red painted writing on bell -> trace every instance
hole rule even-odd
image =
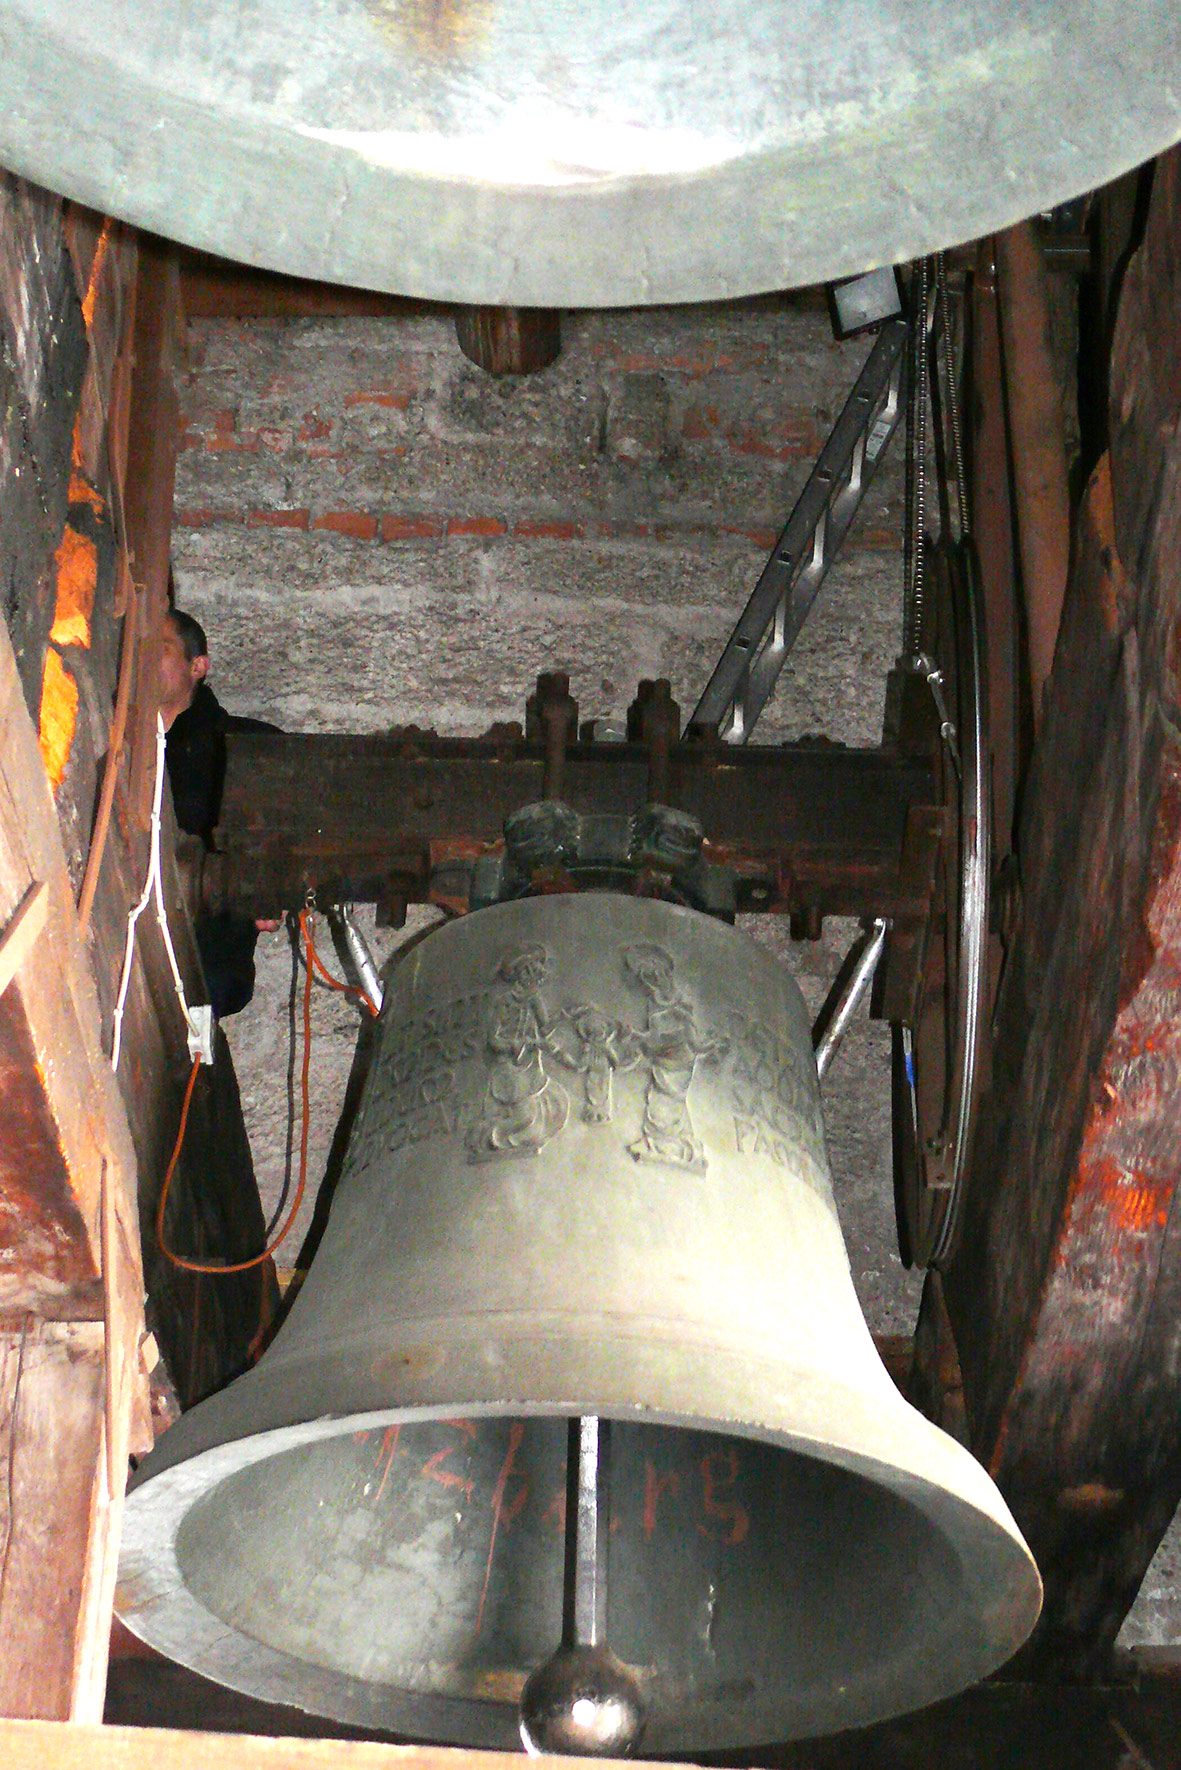
[[[421,1482],[447,1490],[480,1512],[489,1512],[495,1534],[512,1529],[527,1513],[546,1531],[561,1537],[566,1529],[566,1495],[564,1483],[554,1488],[551,1476],[543,1482],[528,1468],[528,1456],[522,1454],[527,1430],[523,1421],[511,1421],[505,1441],[502,1427],[497,1426],[498,1456],[495,1471],[486,1464],[479,1423],[458,1417],[440,1423],[431,1435],[437,1447],[423,1461],[414,1455],[414,1435],[406,1436],[401,1425],[353,1436],[355,1442],[375,1441],[377,1482],[372,1500],[393,1504],[409,1482]],[[621,1479],[616,1468],[616,1499],[611,1511],[609,1529],[613,1536],[630,1523],[647,1542],[664,1532],[679,1533],[689,1529],[725,1548],[737,1548],[748,1539],[752,1515],[742,1495],[743,1461],[735,1445],[718,1445],[702,1454],[661,1460],[646,1456]],[[448,1441],[438,1445],[436,1433],[445,1432]],[[391,1481],[395,1458],[401,1466]]]

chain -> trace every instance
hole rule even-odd
[[[936,283],[938,303],[939,339],[942,355],[947,395],[947,406],[950,424],[958,519],[961,538],[967,535],[969,528],[968,503],[962,430],[951,318],[950,301],[944,253],[936,254]]]
[[[929,400],[929,336],[932,317],[930,259],[920,259],[916,273],[918,290],[914,316],[910,389],[906,555],[905,562],[906,594],[903,641],[903,653],[912,658],[920,649],[925,585],[925,562],[927,419]]]

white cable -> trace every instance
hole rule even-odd
[[[185,1021],[192,1051],[194,1038],[202,1048],[205,1043],[197,1018],[188,1006],[170,931],[163,891],[161,861],[161,807],[166,765],[166,736],[162,717],[158,712],[156,734],[156,767],[150,829],[150,853],[148,869],[142,894],[128,915],[126,942],[119,990],[113,1018],[112,1068],[117,1069],[121,1053],[123,1021],[132,968],[138,919],[154,896],[157,917],[169,961],[176,993]]]

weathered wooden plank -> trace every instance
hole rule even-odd
[[[506,307],[461,307],[456,311],[455,322],[458,343],[465,356],[493,376],[531,374],[550,366],[559,356],[561,345],[560,313],[551,309],[526,309]]]
[[[0,1475],[3,1548],[0,1563],[0,1710],[19,1714],[97,1719],[101,1712],[124,1478],[130,1442],[144,1447],[147,1396],[138,1354],[143,1325],[134,1153],[124,1111],[103,1049],[96,988],[79,934],[61,827],[78,827],[77,802],[54,806],[34,725],[41,682],[39,574],[51,565],[66,513],[97,523],[105,500],[88,474],[101,461],[101,430],[89,454],[77,423],[78,361],[65,375],[56,340],[42,328],[24,339],[27,414],[41,408],[33,466],[42,517],[17,504],[6,509],[2,544],[27,655],[20,675],[9,630],[0,625],[0,921],[10,932],[4,951],[15,963],[0,1002],[0,1306],[6,1324],[0,1335]],[[61,238],[60,207],[49,207],[57,232],[43,254],[62,271],[58,299],[85,352],[84,322],[114,350],[122,290],[120,263],[100,235],[80,249],[97,299],[79,301]],[[99,651],[89,609],[68,639],[58,635],[56,657],[69,648],[90,668]],[[23,937],[43,911],[43,925],[31,941]],[[89,383],[102,403],[91,352]]]
[[[1064,419],[1054,363],[1046,270],[1032,221],[1023,221],[996,236],[996,261],[1016,522],[1025,610],[1033,721],[1040,724],[1043,692],[1052,667],[1068,573],[1071,519]]]
[[[25,708],[10,643],[6,633],[0,634],[0,918],[10,919],[33,884],[45,886],[46,924],[23,967],[0,1001],[0,1057],[6,1084],[0,1100],[0,1212],[5,1257],[0,1272],[0,1306],[29,1307],[39,1294],[59,1295],[64,1288],[96,1284],[99,1276],[99,1191],[103,1160],[110,1160],[124,1220],[134,1226],[134,1160],[125,1117],[99,1042],[99,1014],[93,984],[77,938],[75,912],[55,814],[32,725]]]
[[[1045,1685],[993,1681],[918,1713],[824,1740],[763,1747],[728,1760],[790,1770],[1113,1770],[1176,1770],[1181,1760],[1181,1684],[1176,1667],[1129,1660],[1120,1677],[1105,1686]],[[86,1770],[140,1770],[150,1751],[152,1770],[203,1770],[214,1754],[243,1770],[403,1770],[511,1770],[520,1757],[435,1748],[351,1743],[345,1730],[324,1725],[324,1736],[315,1739],[316,1717],[251,1701],[171,1664],[113,1661],[110,1718],[114,1723],[136,1717],[149,1728],[183,1725],[212,1730],[198,1746],[191,1735],[143,1732],[120,1739],[121,1726],[110,1726],[101,1741],[109,1755],[88,1758]],[[47,1740],[35,1770],[73,1770],[74,1757],[58,1758]],[[25,1725],[24,1737],[48,1736],[50,1728]],[[258,1741],[245,1735],[265,1732],[285,1736]],[[27,1770],[19,1750],[8,1762]],[[0,1730],[0,1755],[10,1742]]]
[[[106,1498],[102,1440],[104,1341],[102,1324],[33,1324],[20,1336],[0,1336],[0,1713],[47,1718],[67,1718],[73,1710],[73,1693],[80,1680],[89,1683],[92,1652],[89,1584],[103,1576],[93,1563],[90,1548],[93,1515]]]
[[[7,1770],[222,1770],[229,1756],[237,1770],[508,1770],[521,1761],[510,1754],[376,1743],[371,1741],[310,1739],[296,1740],[237,1735],[231,1739],[217,1734],[176,1732],[157,1728],[85,1727],[65,1728],[31,1722],[0,1722],[0,1750]],[[605,1766],[610,1760],[584,1759],[588,1767]],[[538,1759],[556,1770],[562,1759]]]
[[[44,886],[46,925],[2,1002],[13,1035],[29,1053],[24,1084],[40,1088],[46,1122],[54,1127],[43,1152],[50,1172],[58,1163],[69,1177],[68,1227],[76,1243],[80,1275],[97,1278],[98,1203],[102,1160],[112,1162],[128,1221],[134,1222],[134,1162],[126,1121],[99,1039],[99,1014],[91,975],[77,939],[75,914],[56,816],[31,721],[26,713],[8,635],[0,630],[0,917],[10,919],[33,885]],[[8,1262],[0,1286],[7,1307],[24,1302]],[[24,1144],[21,1159],[27,1163],[31,1152]],[[0,1099],[0,1123],[7,1103]],[[0,1153],[8,1139],[0,1132]]]
[[[539,746],[509,735],[461,741],[414,732],[370,737],[232,733],[218,839],[225,860],[208,869],[211,901],[260,913],[302,905],[306,888],[335,889],[355,901],[382,901],[393,874],[420,871],[424,890],[426,853],[432,843],[466,843],[469,856],[501,838],[505,815],[543,795],[544,758]],[[752,909],[922,918],[930,888],[909,871],[910,813],[935,797],[928,766],[880,751],[809,745],[741,748],[684,743],[669,755],[669,801],[701,820],[713,859],[733,866],[740,877],[740,906]],[[562,797],[582,814],[632,814],[645,805],[648,787],[648,755],[640,744],[571,745],[564,762]]]
[[[183,305],[188,319],[213,318],[254,319],[260,318],[384,316],[428,312],[433,305],[404,297],[292,277],[220,259],[192,249],[180,249]],[[452,310],[438,306],[441,315]]]
[[[57,822],[6,633],[0,627],[0,905],[14,910],[35,881],[45,886],[46,925],[0,1002],[0,1035],[5,1085],[0,1092],[0,1184],[4,1237],[0,1295],[5,1307],[89,1314],[93,1322],[25,1328],[17,1366],[7,1359],[2,1390],[8,1416],[8,1524],[0,1600],[0,1710],[46,1715],[98,1716],[101,1706],[119,1521],[132,1415],[147,1405],[138,1354],[143,1325],[134,1156],[125,1117],[99,1039],[98,1007],[77,927]]]
[[[5,990],[16,974],[45,925],[47,911],[46,890],[43,882],[32,883],[0,936],[0,995]]]
[[[1018,843],[1025,897],[997,1012],[993,1086],[981,1116],[963,1243],[946,1277],[975,1447],[999,1481],[1041,1567],[1047,1600],[1030,1659],[1083,1676],[1102,1664],[1181,1494],[1181,1066],[1181,732],[1177,640],[1181,606],[1181,168],[1175,154],[1160,166],[1143,254],[1127,273],[1113,386],[1113,461],[1101,463],[1089,490]]]
[[[184,341],[179,272],[173,247],[141,238],[134,329],[134,374],[131,388],[124,499],[128,551],[136,584],[140,642],[135,663],[129,720],[131,768],[130,801],[139,826],[146,829],[150,812],[155,727],[159,704],[160,647],[168,604],[172,503],[180,425],[175,373]]]
[[[56,584],[52,563],[67,512],[71,462],[71,436],[78,395],[86,364],[86,337],[72,269],[62,241],[61,199],[0,171],[0,546],[3,552],[6,621],[15,650],[27,706],[35,718],[40,704],[46,643],[53,622]]]

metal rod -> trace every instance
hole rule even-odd
[[[839,995],[831,1016],[822,1033],[814,1035],[815,1056],[818,1075],[822,1080],[843,1039],[855,1011],[877,968],[884,946],[889,924],[886,918],[876,918],[871,934]]]
[[[363,989],[379,1012],[383,1003],[383,990],[376,964],[365,940],[353,918],[351,905],[343,904],[330,908],[327,913],[329,922],[340,934]]]
[[[610,1423],[592,1415],[570,1420],[568,1432],[563,1643],[568,1646],[603,1646],[606,1637],[607,1553],[609,1526]]]
[[[645,1706],[640,1687],[632,1672],[611,1653],[606,1641],[609,1514],[610,1424],[592,1414],[568,1421],[564,1583],[562,1640],[555,1652],[529,1675],[521,1695],[519,1721],[522,1743],[531,1755],[554,1752],[601,1757],[631,1756],[644,1732]]]

